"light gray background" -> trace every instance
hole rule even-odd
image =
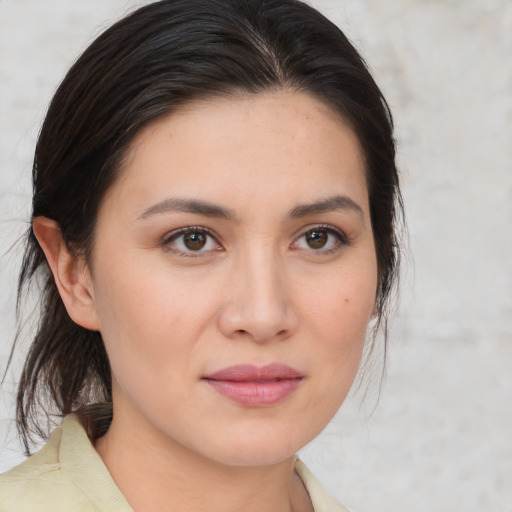
[[[325,432],[304,451],[303,458],[324,483],[342,502],[358,511],[435,512],[512,511],[512,33],[512,2],[508,0],[315,0],[310,2],[341,26],[367,59],[394,112],[414,266],[407,257],[398,316],[392,331],[387,372],[375,410],[380,372],[376,369],[365,400],[361,391],[349,400]],[[132,7],[145,2],[121,0],[0,0],[0,356],[5,362],[13,336],[15,279],[20,257],[19,249],[6,252],[26,226],[29,213],[31,155],[46,106],[66,69],[93,38]],[[17,373],[10,372],[0,394],[0,472],[24,459],[14,439],[12,390]],[[23,354],[18,354],[14,367],[18,371]]]

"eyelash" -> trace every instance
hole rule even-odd
[[[209,239],[214,240],[217,246],[220,247],[217,237],[207,228],[203,226],[188,226],[173,231],[166,236],[162,242],[162,246],[169,252],[175,254],[186,257],[201,257],[203,253],[210,253],[212,250],[182,250],[172,245],[178,238],[187,234],[199,234],[206,235]]]
[[[294,240],[291,245],[293,250],[302,250],[313,253],[318,256],[327,255],[334,253],[341,249],[342,247],[350,244],[348,237],[340,230],[330,225],[320,224],[308,226],[300,232],[300,233]],[[205,255],[201,253],[211,253],[212,249],[204,250],[183,250],[174,246],[173,243],[182,236],[189,234],[199,234],[206,235],[209,239],[214,241],[218,248],[212,251],[218,251],[222,250],[222,246],[218,241],[216,235],[209,229],[203,226],[188,226],[173,231],[166,236],[162,242],[164,249],[171,253],[186,257],[200,257]],[[327,233],[329,235],[333,235],[336,239],[333,247],[327,249],[321,248],[315,249],[311,247],[307,248],[294,247],[302,238],[315,231]]]
[[[320,232],[324,232],[335,237],[336,240],[333,247],[326,249],[323,248],[315,249],[311,247],[303,249],[299,248],[294,250],[304,250],[312,253],[316,256],[326,256],[335,253],[345,246],[349,245],[350,241],[346,234],[340,230],[330,225],[322,224],[307,226],[306,229],[301,230],[301,234],[296,238],[292,245],[296,245],[301,239],[307,235],[316,231]]]

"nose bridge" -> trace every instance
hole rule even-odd
[[[257,316],[277,316],[278,312],[286,306],[286,292],[284,284],[285,279],[284,270],[280,264],[280,257],[268,246],[262,246],[252,251],[252,254],[247,255],[245,261],[241,262],[241,272],[243,272],[246,289],[244,294],[246,305]]]
[[[293,314],[288,298],[288,292],[286,284],[286,270],[283,262],[278,253],[271,244],[260,241],[241,253],[234,263],[233,274],[233,282],[229,285],[232,290],[224,314],[225,328],[230,335],[242,333],[259,342],[271,339],[277,336],[285,337],[293,331],[295,323]]]

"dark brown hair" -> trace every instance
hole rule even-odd
[[[136,134],[148,123],[189,101],[221,94],[256,93],[270,89],[283,88],[308,92],[341,114],[357,135],[365,156],[371,218],[378,262],[377,325],[384,319],[390,293],[397,274],[398,252],[396,230],[397,215],[402,207],[395,157],[392,118],[384,98],[359,54],[336,26],[311,7],[297,0],[164,0],[141,8],[115,24],[98,37],[70,69],[52,100],[37,143],[33,168],[33,218],[43,215],[59,223],[63,239],[72,253],[90,260],[98,209],[105,194],[115,181],[123,158]],[[31,228],[27,232],[25,253],[19,281],[18,302],[22,299],[23,291],[34,279],[41,284],[40,321],[24,366],[17,398],[17,416],[18,428],[28,451],[31,434],[47,435],[36,418],[40,409],[62,415],[78,410],[90,427],[89,436],[98,437],[108,429],[111,419],[111,377],[109,364],[100,333],[87,330],[75,324],[68,316],[40,247]]]

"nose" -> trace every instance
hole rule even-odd
[[[218,316],[218,324],[221,331],[226,337],[233,338],[247,339],[257,342],[262,343],[272,340],[283,340],[290,337],[295,332],[297,325],[297,318],[289,296],[290,292],[286,282],[286,273],[276,257],[253,254],[247,257],[239,259],[234,265],[227,286],[226,301]]]

